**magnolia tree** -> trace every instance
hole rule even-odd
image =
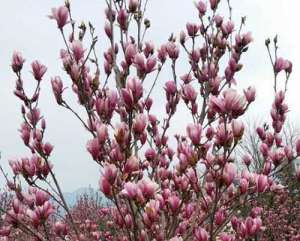
[[[216,0],[196,2],[197,23],[186,23],[186,29],[180,33],[178,38],[171,35],[166,43],[159,46],[145,40],[151,22],[145,16],[148,0],[106,0],[104,31],[110,47],[104,51],[104,69],[100,65],[95,46],[97,42],[94,26],[81,23],[78,29],[71,13],[70,3],[66,1],[64,6],[53,8],[50,18],[54,20],[65,46],[60,53],[63,68],[71,81],[71,89],[84,111],[79,113],[64,96],[68,84],[57,76],[50,79],[56,103],[74,115],[90,135],[86,148],[92,158],[101,168],[100,189],[112,204],[107,208],[99,207],[100,219],[94,215],[87,221],[68,207],[57,179],[51,156],[54,147],[46,139],[46,121],[39,108],[40,87],[47,68],[38,61],[32,62],[31,67],[36,87],[32,94],[25,90],[22,75],[24,59],[20,53],[14,52],[11,65],[17,79],[15,93],[22,103],[21,113],[23,120],[20,129],[21,138],[32,154],[9,162],[13,173],[12,177],[4,174],[8,186],[15,195],[10,209],[5,212],[0,233],[4,241],[21,232],[30,240],[110,240],[135,241],[166,240],[179,241],[183,240],[214,241],[263,240],[264,225],[262,216],[267,214],[258,201],[265,194],[281,195],[287,188],[278,182],[275,175],[287,168],[300,154],[300,141],[295,146],[282,142],[283,128],[288,110],[285,100],[288,82],[292,69],[292,63],[278,56],[277,38],[266,43],[274,74],[274,100],[270,111],[271,120],[269,129],[257,126],[259,150],[263,159],[263,169],[251,170],[246,160],[241,168],[241,160],[233,154],[239,145],[244,133],[242,118],[255,99],[255,88],[251,87],[239,92],[237,74],[243,67],[241,60],[252,40],[251,34],[244,31],[245,18],[237,26],[232,22],[230,1]],[[184,105],[191,118],[184,128],[185,134],[170,134],[170,126],[177,124],[172,122],[180,104]],[[162,90],[158,89],[156,83],[165,68],[170,74]],[[154,100],[165,106],[156,113],[152,107]],[[221,4],[228,7],[228,18],[219,11]],[[153,93],[163,92],[165,99],[153,99]],[[188,66],[183,73],[178,73],[178,64]],[[244,206],[254,202],[253,208],[245,212]],[[289,240],[299,240],[295,234]],[[144,87],[146,82],[151,84],[151,88]],[[89,39],[90,43],[84,46]]]

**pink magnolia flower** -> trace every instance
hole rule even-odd
[[[254,219],[250,217],[249,216],[246,220],[245,224],[246,230],[247,235],[251,236],[254,235],[261,230],[262,224],[262,220],[259,218],[254,218]]]
[[[60,221],[56,221],[58,222],[55,222],[54,227],[54,231],[57,235],[62,236],[68,235],[67,234],[67,228],[66,224]]]
[[[136,53],[137,55],[137,50],[135,45],[133,44],[128,44],[125,51],[125,58],[128,65],[131,65],[135,58]]]
[[[112,29],[109,21],[106,21],[105,23],[104,30],[108,38],[111,39],[112,37],[112,32],[113,30]]]
[[[145,213],[144,220],[148,223],[150,224],[155,221],[159,218],[160,206],[160,202],[157,200],[151,199],[146,205],[145,209]]]
[[[268,187],[268,177],[265,175],[261,175],[263,174],[259,175],[258,174],[257,181],[257,191],[260,193],[264,192]]]
[[[35,197],[35,202],[37,206],[41,206],[44,205],[45,202],[48,201],[50,197],[49,198],[49,194],[41,190],[36,190]]]
[[[123,30],[127,30],[127,26],[128,14],[126,10],[127,9],[121,8],[118,12],[117,20],[119,24],[121,29]]]
[[[62,81],[60,77],[56,76],[56,77],[51,79],[51,83],[53,92],[55,97],[58,104],[61,104],[62,102],[62,96],[63,90],[64,90]]]
[[[139,161],[137,157],[133,156],[132,156],[128,159],[127,160],[125,164],[124,171],[124,172],[129,173],[131,173],[139,170]]]
[[[168,202],[170,206],[172,212],[176,213],[177,212],[180,205],[182,201],[180,199],[177,195],[173,195],[168,198]]]
[[[133,123],[133,129],[136,134],[142,134],[144,132],[147,125],[147,117],[143,114],[138,114],[134,120]]]
[[[100,153],[100,147],[99,143],[98,138],[95,138],[93,139],[89,141],[88,141],[87,145],[87,149],[92,156],[94,160],[97,160]]]
[[[108,131],[107,126],[103,124],[100,124],[96,126],[96,130],[99,143],[102,144],[108,139]]]
[[[197,228],[195,231],[194,236],[195,237],[197,241],[207,241],[209,237],[209,235],[207,231],[205,229],[201,228]]]
[[[150,57],[148,58],[147,58],[145,67],[145,71],[146,73],[150,73],[154,71],[155,69],[156,64],[157,62],[155,57]]]
[[[247,179],[243,178],[240,180],[240,190],[242,194],[246,193],[248,191],[249,183]]]
[[[147,41],[146,43],[145,41],[145,46],[143,50],[143,52],[146,57],[147,58],[152,55],[153,55],[155,48],[155,46],[153,42],[151,41]]]
[[[113,183],[114,183],[117,176],[118,171],[115,165],[113,164],[109,164],[104,167],[104,171],[103,178],[105,178],[109,183],[113,185]]]
[[[244,130],[244,125],[242,121],[236,120],[232,120],[232,132],[234,137],[238,139],[239,139],[243,136]]]
[[[16,52],[16,50],[13,54],[12,61],[12,65],[11,63],[12,68],[15,73],[19,72],[22,68],[25,61],[25,60],[22,56],[20,52]]]
[[[246,104],[246,100],[244,96],[240,96],[235,89],[228,89],[223,92],[223,96],[222,98],[218,98],[214,96],[213,95],[210,99],[209,106],[211,110],[216,112],[219,113],[226,113],[231,114],[233,118],[236,118],[244,113],[245,106]]]
[[[276,59],[274,67],[275,72],[277,73],[281,72],[281,71],[286,69],[288,62],[284,59],[280,57]]]
[[[198,25],[194,23],[187,23],[186,26],[187,32],[190,37],[195,37],[197,34],[200,28],[199,25]]]
[[[221,209],[217,211],[215,215],[215,220],[214,220],[216,224],[217,225],[221,225],[225,220],[226,219],[225,212],[225,211]]]
[[[48,142],[46,142],[43,147],[43,149],[46,155],[49,156],[50,156],[51,153],[54,147],[53,146],[53,145]]]
[[[31,62],[33,63],[31,64],[34,77],[37,81],[41,81],[41,80],[43,76],[46,72],[47,71],[47,67],[39,62],[40,61],[33,61],[35,62]]]
[[[223,29],[227,35],[232,33],[234,30],[234,28],[235,26],[233,21],[228,21],[227,23],[223,24]]]
[[[256,96],[256,91],[255,87],[248,87],[245,91],[244,89],[244,94],[246,99],[248,103],[250,103],[254,101]]]
[[[136,183],[128,182],[127,183],[126,182],[122,191],[121,190],[122,195],[123,195],[130,199],[134,199],[136,196],[138,192],[138,187]]]
[[[223,175],[223,179],[225,183],[227,186],[231,185],[231,184],[233,181],[236,175],[236,168],[234,164],[232,163],[226,163],[224,168]]]
[[[212,10],[216,10],[216,9],[218,5],[220,0],[210,0],[210,5]]]
[[[58,28],[61,29],[68,23],[69,14],[68,9],[66,6],[61,6],[57,8],[52,8],[52,15],[49,16],[50,19],[52,19],[56,20]]]
[[[143,95],[143,88],[141,80],[137,78],[129,78],[127,81],[126,88],[131,91],[133,97],[135,101],[139,100]]]
[[[197,93],[191,84],[187,84],[183,86],[183,97],[185,101],[193,103],[195,102],[197,97]]]
[[[188,137],[189,137],[194,145],[199,145],[201,140],[201,138],[202,128],[200,124],[189,124],[186,129]]]
[[[196,4],[196,6],[199,12],[200,17],[201,16],[205,15],[205,14],[207,10],[207,6],[205,2],[201,0],[201,1],[198,2],[198,4]]]
[[[109,197],[112,195],[112,187],[108,180],[107,179],[103,177],[100,181],[99,183],[100,189],[103,193],[105,195]]]
[[[169,41],[166,46],[166,50],[168,54],[171,59],[176,60],[178,58],[179,54],[179,47],[173,42]]]
[[[71,47],[74,57],[76,61],[77,62],[81,60],[84,56],[85,49],[84,51],[83,47],[82,42],[78,40],[76,40],[72,42],[72,46]]]
[[[165,88],[164,88],[167,94],[167,95],[172,96],[174,96],[176,94],[177,90],[177,89],[176,85],[174,81],[167,81],[165,84]]]
[[[140,189],[142,193],[145,198],[152,198],[154,195],[159,186],[158,185],[158,184],[148,179],[143,179],[138,182],[139,189]]]

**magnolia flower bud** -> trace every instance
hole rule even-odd
[[[240,180],[240,190],[241,194],[243,194],[247,192],[249,185],[249,183],[247,179],[243,178]]]
[[[123,30],[127,30],[127,24],[128,14],[126,10],[127,9],[121,8],[123,9],[120,9],[118,13],[117,20],[119,24],[121,29]]]
[[[216,10],[216,9],[218,5],[220,0],[210,0],[210,5],[212,10]]]
[[[225,183],[227,186],[231,185],[231,184],[233,181],[236,175],[236,168],[234,164],[232,163],[226,163],[224,168],[223,175],[223,179]]]
[[[11,63],[12,68],[15,73],[19,72],[22,68],[25,61],[25,60],[22,56],[20,52],[16,52],[16,50],[13,54],[12,61],[12,65]]]
[[[53,145],[52,145],[48,142],[46,142],[43,148],[46,155],[49,156],[50,156],[51,153],[53,149]]]
[[[128,6],[129,10],[131,13],[135,13],[137,9],[139,4],[139,0],[129,0],[129,2]]]
[[[234,120],[233,120],[231,124],[232,124],[232,131],[235,138],[239,139],[243,136],[244,130],[244,125],[242,121]]]
[[[254,101],[255,100],[256,92],[255,88],[253,87],[248,87],[245,91],[244,89],[244,94],[248,103],[250,103]]]
[[[257,191],[260,193],[264,192],[268,187],[268,177],[266,175],[262,175],[262,174],[258,176],[257,179]]]
[[[103,193],[104,194],[109,197],[110,195],[111,197],[112,192],[112,188],[110,183],[109,183],[107,179],[103,178],[102,178],[99,184],[100,184],[100,189]]]
[[[195,237],[197,241],[207,241],[209,237],[209,235],[207,231],[205,229],[201,228],[197,228],[195,231],[194,236]]]
[[[59,78],[61,77],[56,76],[56,77],[51,79],[51,83],[53,92],[55,97],[58,104],[61,104],[63,100],[62,99],[62,94],[64,89],[63,88],[63,84],[61,79]]]
[[[109,39],[113,38],[112,37],[112,31],[113,31],[111,27],[110,22],[106,21],[105,24],[104,29],[106,34]]]
[[[205,2],[201,0],[201,2],[200,0],[196,6],[199,12],[200,17],[201,16],[205,15],[206,11],[207,11],[207,7]]]

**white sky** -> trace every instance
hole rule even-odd
[[[25,156],[29,154],[22,144],[17,130],[21,124],[20,109],[20,103],[12,93],[14,88],[15,78],[9,66],[13,50],[21,50],[27,61],[25,68],[25,84],[31,86],[32,80],[30,75],[29,63],[37,58],[49,68],[42,87],[42,94],[40,106],[47,121],[47,128],[46,139],[55,145],[53,160],[56,174],[61,181],[64,191],[70,191],[90,184],[94,187],[98,187],[99,169],[84,150],[88,137],[77,120],[64,110],[58,107],[52,94],[49,77],[62,74],[59,58],[59,51],[63,44],[55,24],[46,17],[50,12],[51,7],[62,5],[63,0],[11,0],[7,1],[3,0],[0,9],[0,27],[1,31],[0,44],[0,94],[1,102],[0,121],[0,149],[2,156],[1,163],[8,171],[7,164],[8,158]],[[251,85],[256,85],[258,98],[247,116],[252,119],[260,119],[267,116],[272,100],[272,73],[264,43],[265,38],[279,34],[280,53],[294,62],[294,72],[290,80],[288,101],[291,111],[289,117],[297,124],[300,119],[300,114],[298,104],[300,81],[299,55],[300,51],[299,36],[300,38],[299,19],[300,0],[231,0],[234,8],[234,15],[238,20],[242,16],[247,16],[247,27],[253,34],[255,41],[248,52],[242,60],[245,66],[238,79],[244,87]],[[153,40],[159,44],[165,42],[171,32],[179,33],[184,28],[187,21],[196,21],[197,13],[191,0],[149,0],[148,16],[151,21],[152,28],[148,35],[146,40]],[[73,17],[78,20],[90,20],[102,35],[103,22],[104,0],[72,0]],[[188,121],[180,118],[181,114],[176,116],[174,130]],[[101,50],[101,42],[106,41],[100,35],[98,49]],[[170,76],[165,73],[161,81],[169,80]],[[4,180],[0,176],[0,187]],[[98,55],[102,57],[100,50]]]

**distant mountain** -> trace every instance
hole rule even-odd
[[[83,195],[87,195],[92,197],[96,197],[96,196],[100,197],[104,204],[105,203],[108,201],[106,197],[100,192],[96,190],[91,187],[85,187],[77,189],[73,192],[66,192],[64,193],[64,197],[66,201],[69,206],[73,206],[75,205],[77,200]]]

